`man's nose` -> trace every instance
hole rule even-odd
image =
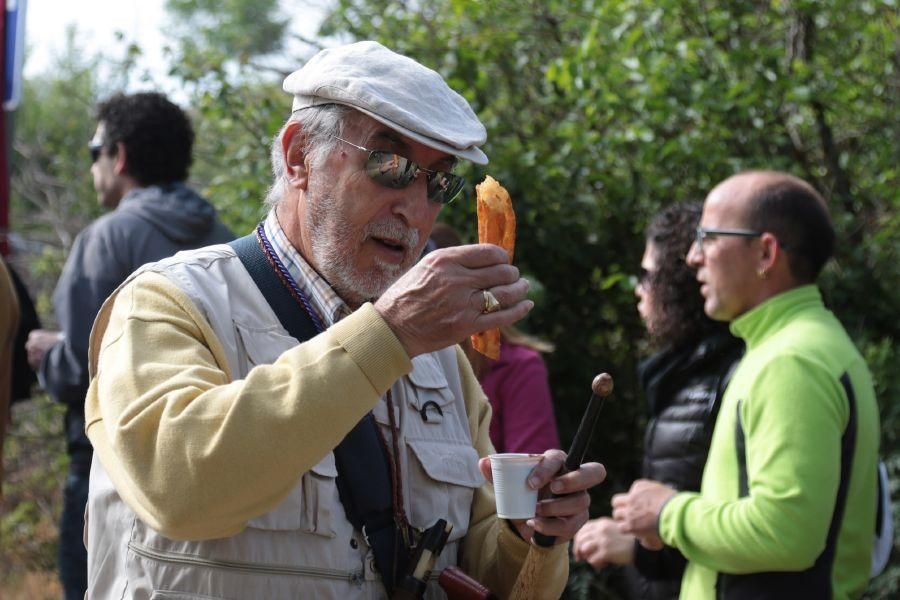
[[[699,266],[702,263],[704,256],[702,245],[695,240],[691,245],[685,258],[685,261],[688,266],[695,267]]]
[[[407,188],[404,188],[393,206],[393,212],[404,219],[409,224],[414,224],[424,217],[430,216],[433,209],[433,203],[427,197],[427,173],[420,169],[417,173],[416,177]]]

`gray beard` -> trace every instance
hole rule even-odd
[[[418,231],[405,227],[398,219],[387,219],[367,224],[361,233],[348,224],[334,208],[336,202],[329,196],[325,196],[311,204],[306,214],[307,226],[311,238],[312,259],[318,271],[345,302],[354,308],[366,302],[376,299],[406,272],[411,268],[417,258],[415,252],[419,239]],[[400,265],[376,260],[375,267],[367,272],[358,272],[353,265],[353,260],[361,244],[367,237],[386,237],[401,240],[407,249],[408,256]]]

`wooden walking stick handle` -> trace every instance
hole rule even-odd
[[[592,394],[573,441],[563,467],[558,474],[577,470],[582,463],[604,402],[607,397],[611,395],[614,386],[613,379],[608,373],[600,373],[592,380]],[[552,546],[555,542],[555,537],[535,531],[532,538],[536,544],[543,547]],[[557,497],[552,492],[550,497]]]

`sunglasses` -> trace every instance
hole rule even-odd
[[[368,149],[338,137],[333,137],[357,149],[369,153],[365,168],[366,174],[375,182],[386,187],[394,189],[404,189],[413,183],[420,173],[425,173],[427,185],[427,198],[431,201],[443,204],[448,204],[457,196],[466,182],[462,177],[448,172],[425,169],[403,156],[385,151]]]
[[[102,143],[90,142],[88,144],[88,150],[90,154],[91,160],[91,164],[96,163],[100,156],[103,147]]]

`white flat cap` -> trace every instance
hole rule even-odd
[[[450,88],[438,73],[373,41],[363,41],[320,51],[301,68],[287,77],[283,84],[284,91],[294,95],[293,111],[313,106],[334,103],[350,106],[420,143],[479,164],[487,164],[488,158],[479,148],[486,140],[486,130],[465,99]]]

